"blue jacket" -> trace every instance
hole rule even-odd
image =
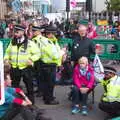
[[[16,94],[15,89],[16,88],[6,87],[5,90],[5,103],[2,105],[0,105],[0,118],[3,117],[12,104],[15,98],[15,92]]]

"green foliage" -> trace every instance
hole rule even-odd
[[[105,3],[107,6],[107,10],[110,11],[116,11],[116,12],[120,11],[120,0],[106,0]]]

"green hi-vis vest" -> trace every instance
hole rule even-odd
[[[110,102],[116,102],[114,101],[120,102],[120,77],[119,76],[115,76],[108,81],[110,81],[106,86],[106,90],[107,90],[102,99],[103,101]]]
[[[45,63],[49,63],[47,64],[51,63],[54,63],[58,65],[61,65],[61,61],[59,60],[61,60],[60,49],[58,44],[54,44],[52,41],[47,38],[44,37],[40,35],[36,37],[32,40],[36,42],[36,43],[39,47],[41,55],[41,58],[40,59]]]
[[[24,45],[21,45],[18,49],[17,45],[14,45],[10,44],[7,49],[5,55],[4,59],[10,60],[12,67],[15,68],[23,69],[27,67],[28,66],[27,63],[28,60],[32,60],[33,62],[37,61],[40,57],[40,53],[38,48],[35,43],[29,40],[28,43],[27,47],[28,48],[24,49]]]

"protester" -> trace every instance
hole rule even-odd
[[[95,54],[95,47],[93,43],[90,39],[87,38],[87,30],[86,26],[82,25],[80,25],[78,29],[78,33],[79,33],[76,37],[76,39],[74,39],[71,53],[71,61],[75,63],[73,64],[76,64],[79,58],[83,56],[87,57],[90,61],[90,56],[93,54]]]
[[[5,88],[5,103],[1,105],[0,106],[0,120],[12,120],[18,116],[16,115],[20,114],[21,117],[25,120],[51,120],[51,118],[47,118],[43,116],[44,110],[45,109],[40,109],[37,107],[32,105],[32,103],[29,99],[20,88],[15,88],[11,87],[11,84],[12,80],[10,78],[10,66],[7,64],[5,64],[4,67],[4,72]]]
[[[120,23],[119,23],[116,30],[113,35],[114,35],[114,39],[119,40],[120,40]]]
[[[3,120],[10,120],[14,119],[14,116],[15,118],[17,114],[21,113],[24,119],[24,120],[28,119],[26,120],[30,119],[28,120],[33,120],[32,118],[28,117],[28,116],[25,111],[27,110],[23,108],[30,105],[32,105],[32,103],[20,88],[12,88],[11,86],[11,82],[12,82],[10,78],[10,67],[6,65],[5,65],[4,69],[4,73],[5,87],[5,103],[2,105],[0,105],[0,119]],[[17,94],[21,95],[22,97],[23,98],[17,97]]]
[[[0,27],[0,38],[4,38],[5,31],[4,30],[1,24]]]
[[[88,110],[87,103],[88,95],[90,92],[94,87],[94,72],[93,68],[89,65],[88,60],[86,57],[82,57],[78,60],[78,64],[75,66],[73,74],[73,79],[74,85],[72,93],[73,95],[72,94],[73,105],[72,112],[73,114],[77,113],[81,111],[82,113],[82,115],[86,115],[88,114]],[[79,109],[81,109],[79,105],[80,103],[82,106],[82,111]]]
[[[96,28],[91,22],[89,23],[88,24],[87,33],[87,37],[90,39],[95,39],[97,36]]]
[[[29,39],[31,39],[33,37],[32,24],[29,24],[28,28],[26,30],[26,34]]]

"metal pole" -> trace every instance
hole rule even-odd
[[[69,21],[69,12],[67,12],[67,24]]]
[[[91,10],[89,10],[89,21],[91,21]]]

